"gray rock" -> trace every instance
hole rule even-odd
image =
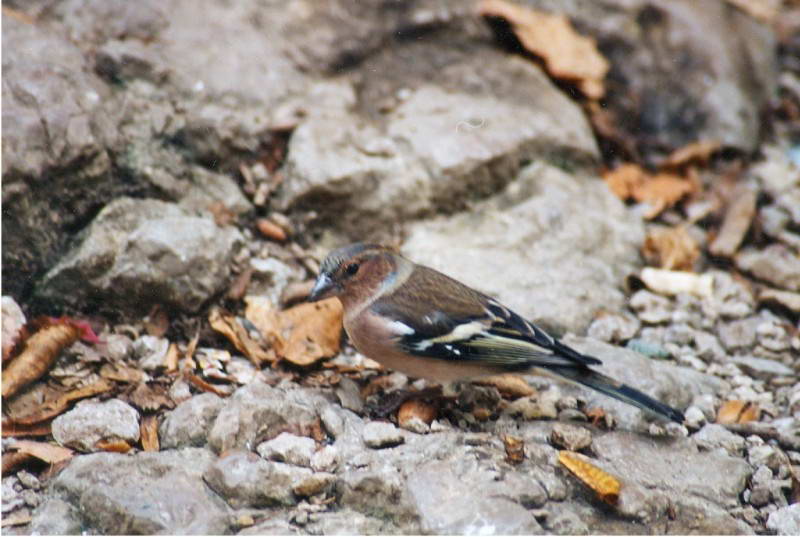
[[[345,508],[349,508],[368,516],[383,519],[389,519],[399,524],[412,523],[418,518],[405,493],[405,483],[400,473],[394,468],[386,464],[375,470],[355,470],[344,473],[336,482],[336,490],[340,505]]]
[[[402,58],[404,47],[392,48],[363,69],[377,68],[381,71],[412,71],[400,79],[382,81],[383,86],[398,84],[405,97],[377,121],[361,110],[375,107],[374,92],[387,93],[387,88],[361,88],[361,106],[353,106],[356,100],[352,84],[340,81],[334,91],[340,95],[323,113],[311,114],[293,131],[285,167],[286,179],[280,198],[284,208],[314,208],[322,217],[318,224],[327,223],[359,235],[373,227],[385,228],[387,222],[418,217],[439,210],[451,211],[464,208],[468,199],[492,194],[513,179],[522,162],[531,160],[568,161],[581,165],[597,160],[597,148],[583,114],[529,61],[485,47],[473,47],[468,55],[451,38],[438,41],[443,55],[449,56],[446,69],[429,63],[433,58],[418,49],[417,62],[409,63]],[[488,63],[494,66],[489,76],[483,66]],[[366,84],[377,86],[378,82],[367,77]]]
[[[19,489],[21,489],[18,479],[14,476],[9,476],[2,479],[2,503],[0,508],[3,513],[8,513],[24,505],[24,499],[21,497]]]
[[[554,505],[550,510],[546,519],[545,524],[546,529],[557,535],[589,535],[590,531],[587,525],[577,513],[564,506]]]
[[[777,533],[777,535],[796,535],[800,534],[800,503],[797,503],[778,509],[770,514],[767,521],[767,528]]]
[[[303,431],[317,423],[319,410],[329,404],[316,391],[301,389],[288,390],[271,387],[261,382],[254,382],[240,388],[228,399],[214,422],[208,437],[209,445],[218,453],[234,448],[254,449],[260,440],[272,438],[287,430]]]
[[[267,297],[271,303],[276,305],[280,304],[280,296],[285,287],[290,283],[302,280],[304,273],[275,258],[254,258],[250,260],[250,266],[254,269],[253,280],[248,288],[248,294],[263,295]]]
[[[561,393],[557,386],[553,386],[548,389],[535,395],[519,398],[509,404],[504,411],[512,416],[519,416],[526,420],[551,419],[555,419],[559,413],[556,404],[561,399]]]
[[[502,484],[498,487],[494,481],[492,473],[476,468],[472,461],[453,460],[431,462],[416,469],[408,478],[408,493],[419,515],[422,529],[433,534],[542,534],[542,529],[530,512],[504,495]]]
[[[226,506],[203,482],[202,476],[212,461],[213,455],[204,449],[188,448],[179,451],[143,452],[132,455],[101,453],[72,458],[70,464],[52,481],[52,489],[81,513],[83,531],[110,534],[152,534],[156,533],[221,534],[229,532],[229,516]]]
[[[314,440],[308,437],[303,437],[287,433],[282,433],[273,439],[262,443],[256,448],[259,455],[265,459],[306,467],[310,466],[312,457],[313,457],[316,449],[316,444]]]
[[[791,291],[800,291],[800,258],[785,246],[775,243],[762,250],[758,250],[752,247],[743,249],[735,258],[736,264],[739,269],[750,273],[754,276],[779,288]]]
[[[718,326],[718,332],[720,340],[727,350],[731,350],[751,347],[755,344],[756,338],[756,329],[761,320],[757,316],[738,320]]]
[[[572,177],[555,168],[537,163],[523,169],[516,180],[501,193],[477,206],[470,212],[411,225],[403,251],[411,260],[431,266],[492,296],[525,317],[562,330],[583,331],[598,309],[621,309],[625,298],[617,287],[622,277],[638,264],[637,245],[642,241],[643,227],[596,179],[579,175]],[[594,200],[587,206],[587,196]]]
[[[313,474],[310,470],[286,464],[263,460],[254,453],[238,450],[232,450],[210,465],[204,476],[206,483],[234,508],[248,507],[289,506],[298,503],[293,491],[296,485]]]
[[[795,375],[795,371],[791,368],[777,361],[763,358],[758,358],[750,356],[738,356],[731,359],[731,362],[739,366],[745,372],[756,378],[767,379],[776,376],[790,376]]]
[[[671,304],[669,299],[646,290],[642,289],[632,295],[629,302],[630,307],[636,311],[639,318],[643,321],[649,324],[658,324],[670,321],[672,317]]]
[[[614,475],[625,476],[625,480],[667,495],[678,504],[693,497],[701,501],[701,507],[709,502],[717,509],[724,509],[739,505],[739,496],[744,489],[752,470],[745,461],[737,457],[723,455],[721,451],[698,452],[691,440],[683,438],[675,438],[668,442],[658,443],[643,440],[632,433],[622,432],[613,432],[593,439],[593,450],[604,463],[602,467]]]
[[[586,448],[590,446],[592,441],[592,435],[588,429],[578,426],[562,423],[554,423],[550,438],[551,442],[556,446],[572,451],[578,451]]]
[[[139,361],[140,367],[146,371],[155,371],[166,368],[165,358],[170,344],[169,339],[147,335],[143,335],[133,342],[132,349],[135,356]]]
[[[768,444],[760,444],[749,447],[748,456],[748,461],[755,467],[763,465],[774,471],[778,471],[781,465],[788,462],[782,452],[778,451],[772,446]]]
[[[292,525],[288,521],[275,517],[271,517],[260,523],[244,529],[238,532],[237,535],[268,536],[275,536],[296,535],[300,534],[298,528]]]
[[[41,504],[38,508],[33,511],[30,527],[30,535],[80,535],[83,529],[80,514],[74,506],[67,502],[59,498],[51,498]]]
[[[740,455],[744,452],[745,442],[743,437],[729,431],[721,425],[711,423],[704,426],[702,429],[691,437],[699,447],[704,450],[711,450],[719,448],[723,448],[731,455]]]
[[[225,404],[224,400],[212,393],[204,393],[192,397],[178,405],[175,409],[168,413],[159,428],[159,435],[162,448],[166,449],[193,446],[202,446],[206,443],[209,430],[219,412]]]
[[[593,321],[587,330],[587,336],[611,343],[619,343],[624,342],[634,337],[640,328],[640,323],[637,318],[629,314],[610,313],[602,315]]]
[[[701,331],[695,331],[693,339],[697,355],[700,358],[707,361],[718,361],[725,357],[725,352],[716,336],[707,332]]]
[[[377,449],[396,446],[403,443],[405,439],[404,433],[392,424],[385,422],[370,422],[364,426],[362,433],[362,437],[366,445],[371,448]]]
[[[663,151],[667,153],[696,140],[718,140],[725,146],[733,146],[749,152],[759,144],[759,112],[776,89],[777,67],[774,52],[775,36],[766,25],[726,2],[670,2],[654,4],[644,0],[609,0],[598,3],[553,3],[546,0],[536,0],[533,5],[563,13],[597,40],[599,47],[610,62],[611,70],[605,81],[608,89],[607,105],[614,117],[621,119],[616,125],[636,141],[636,151],[651,159]],[[675,62],[676,57],[692,58],[691,62]]]
[[[306,525],[306,530],[313,535],[370,535],[393,534],[398,530],[390,531],[389,524],[380,519],[366,516],[359,512],[348,509],[343,509],[332,512],[320,513],[315,521]]]
[[[104,402],[88,401],[80,403],[74,408],[58,417],[52,423],[52,430],[55,440],[59,443],[79,450],[88,452],[95,451],[97,442],[122,440],[132,445],[138,442],[140,433],[138,412],[131,406],[118,399],[112,399]]]
[[[689,406],[684,413],[686,420],[685,422],[688,428],[699,428],[706,424],[707,420],[705,415],[701,409],[694,405]]]
[[[320,472],[334,472],[338,468],[339,462],[338,451],[335,446],[328,445],[315,452],[311,458],[310,465],[313,470]]]
[[[25,470],[20,470],[22,471],[17,472],[16,476],[20,483],[25,487],[29,489],[35,490],[39,490],[41,487],[41,482],[36,476]]]
[[[244,240],[235,228],[218,228],[211,219],[189,216],[175,205],[155,200],[140,200],[121,198],[106,206],[83,233],[80,244],[45,276],[37,291],[39,298],[77,305],[85,301],[102,300],[108,305],[133,311],[146,310],[153,304],[167,305],[187,311],[196,311],[204,302],[225,287],[230,271],[230,263],[235,250]]]
[[[336,478],[334,474],[323,472],[318,472],[307,476],[302,477],[299,481],[296,482],[292,488],[293,492],[299,497],[311,497],[329,490],[335,482]]]
[[[679,409],[686,408],[694,397],[702,394],[717,393],[724,387],[724,383],[717,378],[694,370],[647,358],[635,352],[606,344],[589,338],[569,337],[564,338],[564,342],[580,351],[603,361],[603,365],[596,368],[610,376]],[[632,429],[642,425],[642,419],[653,419],[648,415],[631,406],[598,393],[567,384],[561,384],[562,390],[568,393],[579,393],[586,401],[588,407],[598,406],[612,412],[618,420],[619,428]]]

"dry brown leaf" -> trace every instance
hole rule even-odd
[[[523,462],[525,456],[524,453],[524,440],[521,438],[506,434],[502,436],[505,449],[507,462],[514,464],[519,464]]]
[[[62,351],[80,338],[80,329],[72,324],[60,323],[46,326],[38,331],[25,341],[23,350],[4,367],[2,378],[2,397],[9,397],[18,392],[21,388],[43,376],[48,371]]]
[[[236,219],[236,213],[220,201],[214,201],[208,205],[207,209],[211,212],[215,222],[220,227],[225,227],[233,223]]]
[[[721,424],[746,423],[759,420],[760,415],[760,410],[756,404],[739,400],[731,400],[722,404],[717,414],[716,423]]]
[[[96,382],[71,391],[64,394],[52,401],[45,401],[37,411],[28,415],[14,418],[13,423],[20,425],[31,425],[45,421],[55,417],[67,410],[72,402],[78,400],[109,392],[113,387],[105,380],[101,379]]]
[[[543,59],[547,71],[552,77],[576,83],[581,92],[591,99],[600,99],[605,95],[604,78],[610,66],[605,57],[598,51],[595,39],[577,33],[566,16],[562,14],[551,14],[521,6],[502,0],[483,0],[478,7],[478,13],[485,17],[498,17],[506,20],[525,49]]]
[[[119,382],[137,384],[144,381],[145,377],[144,372],[137,368],[128,366],[123,364],[115,364],[107,363],[102,366],[99,372],[100,376],[106,379]]]
[[[13,18],[23,23],[32,25],[36,25],[36,19],[33,17],[22,11],[3,5],[2,8],[2,14],[9,17]]]
[[[48,463],[53,464],[68,460],[73,456],[73,451],[67,448],[44,442],[39,442],[28,440],[16,440],[10,449],[29,454],[36,458]]]
[[[184,370],[183,375],[186,380],[197,388],[203,391],[213,393],[221,397],[227,397],[233,392],[233,387],[229,386],[220,386],[209,383],[198,376]]]
[[[223,335],[259,369],[264,362],[269,362],[274,360],[273,356],[263,348],[260,342],[254,340],[234,315],[222,311],[218,308],[213,308],[209,315],[209,322],[212,328]]]
[[[501,394],[505,397],[512,399],[534,395],[536,392],[524,379],[517,375],[511,374],[502,374],[478,379],[475,384],[487,386],[495,386]]]
[[[721,145],[719,141],[698,141],[689,144],[674,151],[669,155],[661,165],[662,169],[671,168],[680,168],[691,164],[695,164],[703,166],[707,165],[712,155],[720,149]]]
[[[264,338],[270,343],[280,357],[300,366],[309,366],[321,358],[333,356],[339,352],[341,340],[343,309],[339,300],[334,298],[312,303],[304,303],[283,311],[278,311],[266,300],[251,296],[246,298],[247,307],[245,315],[259,330]]]
[[[265,218],[261,218],[256,221],[257,228],[262,235],[267,238],[281,243],[287,239],[287,235],[283,228],[270,220]]]
[[[165,357],[166,373],[171,373],[177,371],[178,367],[179,357],[180,353],[176,344],[175,343],[171,343],[168,349],[167,353]]]
[[[2,437],[23,437],[30,436],[35,437],[44,436],[48,436],[52,433],[51,424],[49,423],[21,424],[15,423],[10,420],[3,420],[2,427]]]
[[[644,256],[648,263],[663,269],[672,270],[692,271],[695,263],[700,254],[699,246],[686,230],[685,226],[680,225],[672,228],[664,227],[655,228],[648,232],[642,250]]]
[[[131,450],[131,446],[126,441],[122,440],[100,440],[95,443],[95,448],[103,451],[119,453],[126,453]]]
[[[409,424],[412,420],[416,418],[429,425],[437,417],[437,408],[421,399],[416,398],[412,398],[403,403],[398,410],[397,417],[398,424],[403,427]]]
[[[140,432],[141,444],[144,451],[159,451],[160,447],[158,432],[158,417],[154,414],[150,414],[143,417],[140,426]]]
[[[614,504],[618,501],[621,485],[618,479],[589,462],[586,457],[574,452],[561,450],[558,455],[559,462],[563,465],[580,480],[595,492],[601,500],[609,504]]]
[[[757,195],[755,191],[745,186],[738,189],[727,209],[718,235],[710,245],[709,250],[713,255],[730,258],[736,253],[750,227],[756,212]]]
[[[6,477],[10,473],[23,466],[34,459],[34,457],[28,453],[18,452],[14,452],[6,450],[6,451],[2,453],[2,475]]]
[[[603,174],[604,179],[613,193],[623,200],[633,199],[638,202],[647,203],[651,208],[644,217],[650,219],[654,218],[664,210],[672,206],[686,196],[697,191],[698,187],[696,182],[670,172],[662,172],[652,176],[638,165],[628,163],[620,166]]]
[[[144,320],[144,326],[147,333],[152,336],[159,337],[159,338],[164,336],[169,328],[169,318],[164,308],[157,304],[151,308],[149,313]]]
[[[341,303],[336,297],[322,301],[301,304],[280,313],[281,329],[285,344],[279,351],[283,358],[297,365],[304,366],[310,365],[321,358],[335,356],[340,351],[343,311]]]
[[[248,267],[240,273],[234,280],[228,289],[227,296],[230,300],[237,301],[241,300],[245,295],[250,284],[254,270],[252,267]]]
[[[167,387],[161,384],[149,384],[142,381],[136,388],[127,398],[128,402],[140,410],[146,412],[153,412],[165,408],[172,409],[175,405],[169,396]]]

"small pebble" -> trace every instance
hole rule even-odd
[[[362,433],[362,437],[366,445],[371,448],[377,449],[396,446],[403,443],[405,439],[402,431],[390,423],[382,422],[371,422],[364,426]]]

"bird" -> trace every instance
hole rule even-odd
[[[312,302],[336,296],[344,307],[343,326],[350,340],[359,352],[389,368],[417,378],[422,378],[448,385],[503,373],[532,374],[554,377],[587,387],[661,417],[682,424],[685,416],[678,410],[591,368],[602,364],[601,360],[578,352],[494,299],[432,268],[412,262],[390,247],[371,243],[355,243],[331,251],[321,263],[318,276],[308,298]]]

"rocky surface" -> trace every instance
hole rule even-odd
[[[4,402],[2,532],[12,534],[221,534],[284,535],[371,534],[797,534],[800,463],[800,300],[800,165],[792,123],[800,100],[794,41],[784,35],[792,19],[764,23],[728,2],[616,0],[571,3],[525,0],[526,6],[566,14],[579,33],[594,37],[611,66],[602,107],[579,97],[570,81],[550,79],[538,58],[523,52],[505,28],[476,16],[474,4],[460,1],[290,2],[67,0],[58,2],[10,0],[3,8],[3,360],[24,323],[67,312],[99,333],[58,351],[48,374]],[[383,398],[427,384],[383,371],[348,346],[329,360],[301,368],[278,359],[245,312],[245,295],[258,295],[281,307],[302,301],[327,249],[355,239],[388,239],[414,260],[441,269],[559,333],[566,343],[605,362],[598,369],[682,410],[685,424],[668,424],[600,394],[545,378],[528,377],[529,391],[466,383],[449,401],[421,400],[430,420],[381,413]],[[599,177],[599,164],[624,160],[652,166],[689,142],[718,140],[725,150],[689,174],[699,190],[652,222],[617,199]],[[663,294],[638,279],[644,237],[656,227],[684,229],[703,253],[691,268],[713,282],[709,292]],[[731,184],[754,192],[753,221],[739,223],[741,247],[706,254],[733,198]],[[619,498],[605,501],[559,463],[559,451],[572,451],[621,481]],[[233,345],[207,326],[211,306],[240,340]],[[25,432],[25,418],[61,406],[60,415]],[[257,367],[248,343],[268,352]],[[32,445],[4,436],[12,425]],[[130,446],[126,454],[94,451]]]

